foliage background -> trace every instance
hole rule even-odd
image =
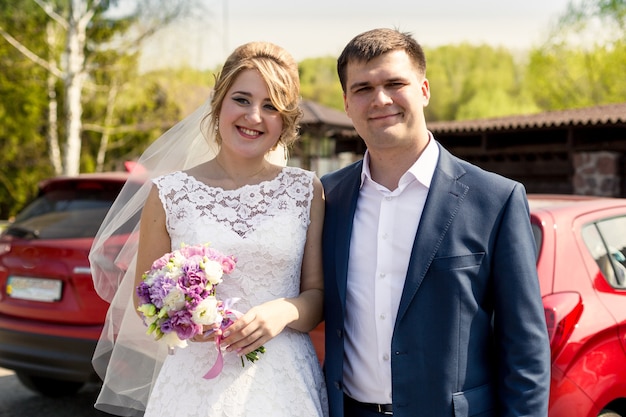
[[[476,119],[592,106],[626,101],[626,38],[624,28],[626,0],[573,0],[559,23],[541,46],[522,52],[482,45],[463,44],[426,48],[428,63],[427,76],[430,82],[432,97],[426,111],[428,121]],[[139,72],[138,51],[121,51],[110,48],[111,39],[124,39],[128,26],[117,27],[101,26],[89,41],[89,48],[96,54],[89,75],[89,84],[83,94],[81,172],[123,169],[123,163],[140,155],[149,143],[207,99],[219,68],[202,71],[183,65],[164,70]],[[35,194],[38,181],[53,175],[46,138],[48,116],[47,73],[0,37],[0,219],[10,218]],[[0,27],[25,39],[32,50],[43,56],[62,51],[51,51],[44,38],[44,30],[49,18],[33,0],[0,0]],[[335,67],[335,56],[308,58],[299,63],[303,98],[343,111],[342,95]],[[609,29],[613,36],[598,38],[589,27],[593,22]],[[97,157],[105,135],[107,139],[105,159],[100,164]],[[62,97],[62,84],[57,83],[58,97]],[[59,124],[58,134],[63,137],[64,125]],[[115,92],[114,106],[110,106],[111,92]]]

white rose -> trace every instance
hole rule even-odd
[[[172,267],[176,267],[180,268],[185,262],[186,258],[179,252],[174,252],[168,263],[168,265]]]
[[[216,285],[222,282],[223,271],[222,266],[219,262],[211,260],[206,260],[203,265],[203,269],[205,273],[210,284]]]
[[[176,311],[181,310],[185,305],[185,297],[183,292],[179,288],[173,287],[164,298],[163,302],[164,304],[164,308],[169,311],[173,310]]]
[[[166,343],[168,346],[176,348],[185,348],[189,345],[188,344],[186,340],[182,340],[180,339],[175,331],[173,331],[163,335],[163,336],[160,340]]]
[[[192,313],[193,321],[198,324],[205,325],[218,324],[222,322],[222,317],[217,308],[218,306],[218,302],[216,298],[212,296],[210,296],[200,302]]]

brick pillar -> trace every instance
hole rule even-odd
[[[614,197],[620,196],[620,170],[619,163],[621,154],[616,152],[600,151],[598,152],[581,152],[575,153],[573,158],[574,168],[573,186],[574,194],[581,195],[588,195]]]

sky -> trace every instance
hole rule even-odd
[[[498,0],[243,0],[201,0],[207,10],[196,19],[185,22],[156,36],[145,50],[142,65],[154,68],[180,63],[202,69],[213,68],[221,63],[236,46],[249,41],[261,40],[273,42],[286,48],[298,62],[304,59],[330,55],[336,57],[351,38],[360,33],[376,27],[396,28],[412,33],[421,44],[428,47],[467,42],[473,44],[486,44],[505,47],[515,50],[525,50],[538,45],[547,38],[550,28],[565,10],[569,0],[530,0],[520,1]]]

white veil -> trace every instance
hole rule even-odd
[[[102,389],[95,405],[97,409],[120,416],[142,416],[154,381],[167,354],[167,348],[146,334],[146,328],[135,310],[133,302],[135,267],[137,251],[140,213],[151,188],[153,178],[179,170],[185,170],[209,160],[217,154],[218,148],[213,132],[202,132],[201,121],[211,110],[210,99],[189,116],[174,126],[148,147],[136,164],[129,178],[105,218],[95,238],[89,256],[94,285],[99,296],[110,303],[102,333],[95,350],[92,362],[95,370],[103,381]],[[271,162],[284,166],[286,162],[284,147],[279,146],[267,156]]]

